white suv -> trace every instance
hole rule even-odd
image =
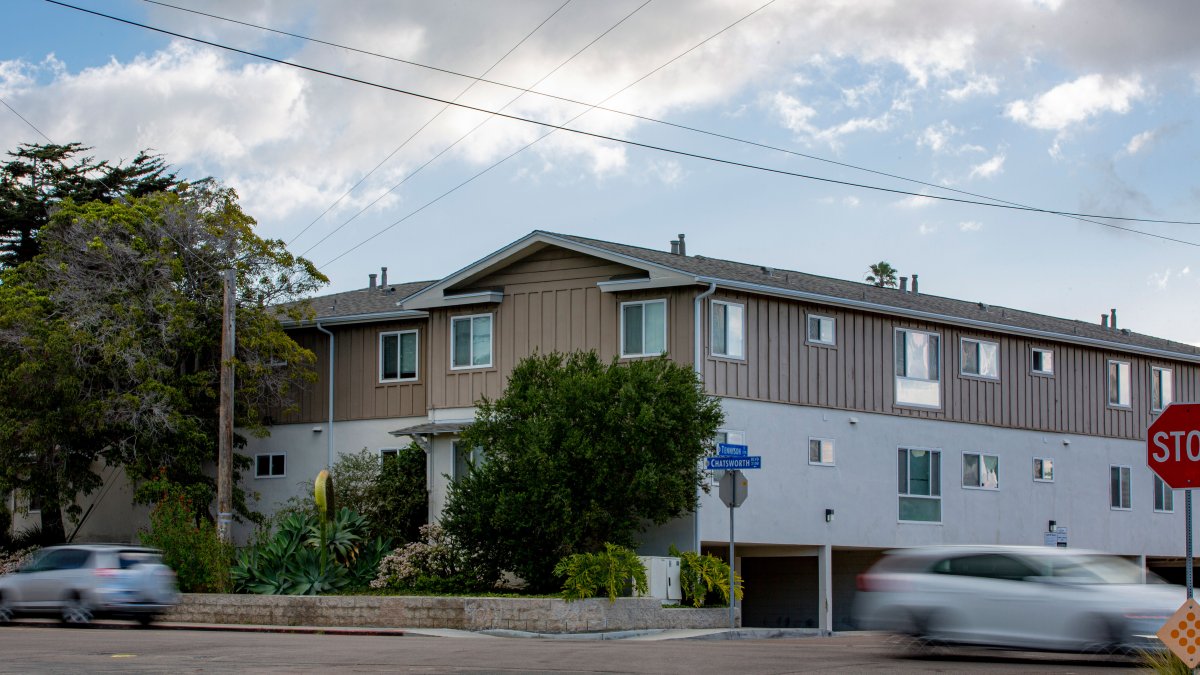
[[[83,544],[46,547],[15,573],[0,576],[0,623],[8,622],[17,614],[56,614],[66,624],[87,624],[95,615],[134,619],[145,625],[178,603],[179,596],[174,572],[162,562],[161,552],[154,549],[124,545]]]
[[[944,546],[891,551],[859,579],[854,614],[860,628],[897,632],[918,637],[932,644],[974,644],[1032,649],[1087,651],[1162,647],[1154,635],[1185,600],[1184,588],[1161,583],[1151,574],[1147,584],[1140,567],[1116,555],[1064,548],[987,546]]]

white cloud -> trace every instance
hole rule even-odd
[[[968,176],[972,179],[977,177],[986,178],[992,177],[1002,172],[1006,157],[1002,152],[980,164],[973,166]]]
[[[1123,114],[1130,110],[1132,103],[1145,97],[1147,93],[1139,77],[1119,78],[1108,77],[1098,74],[1091,74],[1057,86],[1030,101],[1022,100],[1011,102],[1006,108],[1006,115],[1014,121],[1037,129],[1061,131],[1098,115],[1108,112]]]
[[[1157,137],[1157,130],[1148,130],[1135,135],[1129,140],[1124,149],[1125,153],[1132,156],[1140,152],[1152,143]]]
[[[922,236],[927,236],[931,234],[936,233],[938,228],[935,224],[923,223],[918,226],[918,233]]]
[[[961,86],[956,88],[945,91],[945,96],[955,101],[961,101],[979,95],[995,95],[999,93],[999,87],[998,80],[994,77],[987,75],[978,75],[967,81]]]
[[[1148,285],[1160,291],[1165,291],[1168,287],[1171,277],[1171,269],[1169,268],[1160,273],[1158,272],[1151,272],[1148,278]]]
[[[935,154],[944,150],[952,137],[962,133],[945,119],[938,125],[932,125],[925,128],[920,134],[917,139],[917,143],[918,147],[929,147]]]
[[[960,231],[965,232],[975,232],[980,230],[983,228],[983,224],[977,221],[964,221],[959,224]]]
[[[863,85],[855,88],[842,89],[842,95],[843,101],[847,107],[856,108],[873,97],[879,94],[881,86],[881,79],[875,78]]]
[[[861,202],[858,197],[852,196],[848,196],[843,198],[842,203],[846,206],[851,208],[855,208],[859,206]]]
[[[929,197],[918,195],[912,195],[893,202],[893,205],[902,208],[915,209],[928,207],[936,204],[938,200]]]
[[[890,110],[878,116],[872,117],[855,117],[827,127],[821,127],[813,122],[818,113],[813,107],[803,103],[798,99],[783,92],[776,92],[766,100],[768,108],[772,110],[780,120],[784,127],[808,141],[821,143],[837,148],[842,137],[862,131],[882,132],[892,128],[893,118]]]

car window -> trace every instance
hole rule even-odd
[[[937,563],[932,570],[936,573],[983,578],[1020,581],[1033,576],[1040,576],[1039,571],[1027,562],[1011,556],[996,554],[980,554],[948,558]]]
[[[89,551],[78,549],[55,549],[48,552],[33,562],[29,567],[24,570],[29,572],[77,569],[83,567],[89,556]]]
[[[149,564],[161,562],[161,556],[157,554],[143,551],[122,551],[118,556],[118,561],[120,569],[128,569],[139,564]]]
[[[1090,554],[1090,555],[1055,556],[1049,562],[1051,576],[1067,582],[1086,584],[1142,584],[1142,570],[1135,564],[1118,556]]]

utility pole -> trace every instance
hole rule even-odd
[[[223,542],[231,542],[232,502],[233,393],[234,385],[235,303],[236,278],[234,269],[222,271],[223,285],[223,306],[219,409],[219,445],[217,479],[217,496],[218,506],[217,525],[218,537]]]

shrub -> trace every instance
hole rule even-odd
[[[458,592],[480,590],[489,586],[471,566],[469,557],[463,548],[438,525],[430,524],[420,527],[420,541],[410,543],[391,552],[379,562],[376,578],[369,583],[371,588],[398,591],[433,592]]]
[[[607,542],[603,552],[574,554],[559,561],[553,570],[556,576],[565,577],[562,594],[565,600],[578,600],[594,597],[604,590],[612,603],[620,595],[625,594],[631,587],[641,594],[647,593],[648,585],[645,567],[633,550]]]
[[[1140,654],[1143,667],[1158,675],[1190,675],[1194,671],[1173,653],[1166,649],[1150,651],[1144,651]]]
[[[227,592],[230,587],[230,567],[233,557],[233,547],[219,540],[215,525],[206,519],[199,517],[190,497],[182,487],[165,481],[161,483],[162,496],[150,513],[151,528],[138,532],[142,544],[162,550],[164,563],[171,567],[176,573],[180,590],[184,592]]]
[[[14,573],[40,550],[39,546],[26,547],[10,553],[0,554],[0,575]]]
[[[679,557],[681,562],[680,582],[684,603],[688,603],[697,608],[713,603],[719,596],[719,601],[727,606],[729,602],[729,587],[730,567],[726,562],[709,554],[700,555],[695,552],[681,552],[672,544],[669,551],[672,556]],[[735,595],[738,600],[743,599],[743,581],[740,575],[735,574],[734,581]]]
[[[364,448],[357,453],[347,453],[340,455],[330,472],[334,480],[337,505],[349,508],[366,517],[368,524],[368,536],[378,536],[405,542],[418,540],[420,526],[426,522],[428,510],[428,497],[425,474],[426,463],[424,451],[414,444],[398,451],[395,456],[382,459],[378,453]],[[312,501],[292,499],[284,507],[307,509]]]

